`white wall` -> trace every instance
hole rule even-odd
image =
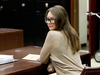
[[[87,12],[89,12],[89,0],[87,0]]]
[[[87,10],[87,0],[79,0],[79,36],[81,44],[83,44],[87,43],[87,14],[86,16]]]

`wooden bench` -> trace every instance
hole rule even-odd
[[[3,28],[0,28],[0,51],[5,50],[16,48],[21,47],[23,47],[23,30],[19,29]]]

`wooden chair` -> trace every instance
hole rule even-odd
[[[84,67],[84,68],[81,74],[79,75],[100,75],[100,67]]]

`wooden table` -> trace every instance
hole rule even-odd
[[[19,59],[19,61],[12,63],[1,65],[0,66],[0,75],[48,75],[47,69],[47,65],[43,65],[39,62],[26,60],[22,59],[24,57],[29,54],[40,54],[41,47],[35,46],[25,46],[27,47],[23,47],[9,50],[3,51],[0,52],[0,54],[14,55],[14,59]],[[86,53],[81,53],[82,59]],[[86,56],[84,60],[87,59],[88,55],[87,58]],[[82,61],[83,63],[83,59]]]

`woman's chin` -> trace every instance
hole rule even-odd
[[[49,28],[49,30],[55,30],[53,28]]]

